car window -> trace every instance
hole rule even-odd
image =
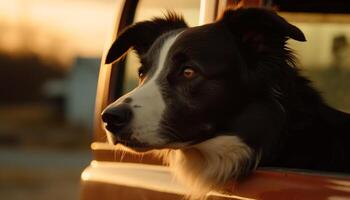
[[[314,86],[320,91],[330,105],[346,112],[350,112],[350,92],[346,87],[350,85],[350,48],[350,15],[343,19],[343,21],[337,21],[337,15],[328,14],[328,15],[319,14],[314,18],[308,14],[280,13],[289,21],[299,27],[306,34],[307,42],[303,43],[293,41],[289,41],[290,47],[295,50],[295,54],[299,60],[298,66],[302,67],[302,72],[313,81]],[[180,0],[176,1],[142,0],[137,5],[134,22],[148,20],[156,16],[163,16],[167,9],[183,15],[189,26],[194,26],[198,25],[200,0]],[[137,70],[139,63],[137,56],[131,50],[126,57],[125,72],[123,87],[123,94],[133,89],[138,84],[137,75]]]
[[[312,84],[320,91],[326,102],[337,109],[350,113],[350,93],[349,89],[350,81],[350,14],[307,14],[303,13],[296,15],[295,13],[285,14],[282,13],[286,18],[301,29],[306,36],[307,42],[298,42],[290,40],[288,45],[295,50],[295,54],[299,61],[297,64],[302,69],[301,72],[306,76],[312,80]]]
[[[151,19],[156,16],[162,16],[168,11],[166,10],[172,11],[179,14],[182,14],[185,20],[189,26],[194,26],[198,25],[199,18],[199,14],[200,0],[183,0],[171,1],[149,0],[141,0],[138,5],[136,9],[135,17],[134,18],[134,22],[137,22]],[[134,51],[128,53],[126,60],[125,72],[123,88],[123,94],[135,88],[138,82],[137,75],[137,70],[139,66],[139,61]]]

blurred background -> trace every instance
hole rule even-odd
[[[91,161],[90,146],[92,135],[95,96],[100,60],[107,36],[113,29],[113,21],[116,0],[0,0],[0,198],[9,200],[78,199],[80,173]],[[285,18],[302,29],[308,41],[304,43],[290,41],[289,46],[295,49],[303,73],[313,81],[316,88],[321,91],[327,102],[334,107],[346,112],[350,112],[350,10],[337,13],[310,12],[307,10],[295,12],[282,7],[288,5],[275,1],[284,12],[280,12]],[[200,0],[163,1],[159,0],[141,0],[136,12],[135,21],[139,21],[162,15],[167,7],[184,14],[190,25],[196,25],[198,21]],[[135,86],[138,62],[134,54],[129,54],[127,60],[125,92]]]
[[[92,130],[95,94],[100,59],[108,31],[112,30],[115,0],[0,0],[0,199],[14,200],[21,199],[31,199],[35,200],[48,199],[78,199],[80,172],[88,165],[91,158],[89,149],[92,136]]]

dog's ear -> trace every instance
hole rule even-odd
[[[152,20],[148,21],[139,22],[133,25],[126,28],[117,38],[113,43],[108,52],[105,62],[107,64],[111,63],[123,57],[130,48],[135,49],[138,55],[141,56],[146,53],[156,39],[161,35],[166,32],[173,30],[188,27],[182,16],[177,15],[169,11],[163,18],[153,18]]]
[[[219,21],[225,24],[231,31],[234,35],[238,36],[239,42],[241,42],[244,46],[252,48],[256,51],[261,52],[278,41],[285,42],[289,38],[299,41],[306,41],[305,37],[301,30],[295,26],[289,23],[283,18],[276,14],[276,12],[270,10],[259,8],[242,8],[235,10],[229,10],[225,11],[222,17]]]

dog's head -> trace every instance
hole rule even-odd
[[[236,127],[232,127],[244,112],[249,104],[257,100],[269,99],[273,89],[279,79],[278,75],[284,70],[280,67],[287,59],[285,54],[289,52],[285,45],[288,38],[304,41],[305,37],[299,29],[290,24],[273,12],[267,10],[251,8],[251,9],[228,10],[223,15],[221,19],[214,23],[196,27],[189,28],[181,17],[171,14],[163,18],[156,18],[150,21],[143,21],[129,27],[120,34],[108,52],[106,63],[110,63],[122,58],[129,49],[135,49],[139,57],[141,65],[139,69],[139,85],[133,90],[112,103],[104,110],[102,117],[110,134],[113,143],[117,140],[123,144],[136,149],[180,148],[201,142],[219,135],[232,128],[242,138],[246,139],[244,131],[254,129],[249,121],[242,122]],[[260,122],[261,126],[265,125],[264,121]]]

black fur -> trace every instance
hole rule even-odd
[[[142,63],[147,63],[147,59],[154,58],[146,52],[158,52],[151,49],[154,43],[161,43],[155,39],[176,29],[184,29],[169,51],[165,64],[167,69],[163,71],[157,82],[162,87],[162,95],[167,105],[160,127],[160,131],[164,137],[168,137],[173,142],[189,142],[193,144],[222,134],[237,135],[252,148],[255,154],[252,158],[251,164],[256,157],[261,156],[260,166],[296,168],[349,173],[350,169],[350,115],[336,110],[326,105],[317,91],[311,87],[309,80],[301,76],[296,67],[292,52],[286,45],[286,41],[291,38],[300,41],[306,40],[302,32],[296,27],[290,24],[274,12],[262,9],[252,8],[226,11],[221,19],[214,23],[198,27],[188,28],[182,18],[174,16],[137,23],[123,32],[112,46],[105,61],[109,63],[119,58],[132,46],[139,55]],[[197,70],[198,76],[191,80],[187,80],[180,76],[182,68],[190,66]]]
[[[247,80],[249,87],[253,87],[251,96],[254,98],[251,103],[233,123],[229,123],[228,127],[239,134],[245,141],[256,149],[262,149],[261,166],[267,166],[310,169],[317,170],[345,172],[350,172],[350,148],[347,144],[350,140],[350,115],[333,109],[326,105],[317,91],[310,86],[310,81],[300,75],[294,63],[294,57],[291,52],[286,46],[286,39],[291,38],[301,41],[305,41],[305,37],[299,29],[291,25],[274,13],[266,10],[254,9],[249,10],[227,11],[221,21],[229,26],[231,31],[239,38],[243,56],[247,65],[248,71]],[[277,105],[273,108],[268,109],[268,104],[280,104],[280,110]],[[261,103],[257,103],[257,99],[264,99]]]

